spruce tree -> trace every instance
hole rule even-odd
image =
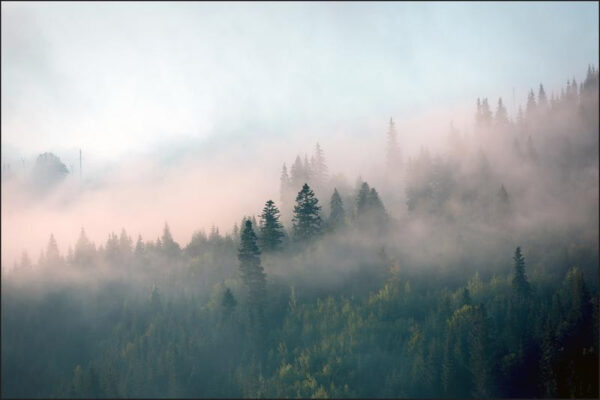
[[[389,172],[396,172],[397,168],[401,165],[401,154],[400,149],[398,143],[397,132],[395,128],[394,122],[392,118],[390,118],[388,131],[387,136],[386,164]]]
[[[359,191],[356,198],[356,216],[357,218],[364,214],[368,208],[368,200],[370,188],[367,182],[363,182],[360,187]]]
[[[163,230],[162,241],[162,248],[166,255],[170,257],[174,257],[178,255],[180,251],[180,245],[173,240],[169,227],[166,222]]]
[[[252,226],[252,222],[246,219],[241,236],[241,241],[238,253],[238,258],[240,262],[240,270],[242,281],[248,291],[248,304],[252,309],[261,308],[264,300],[266,287],[266,276],[261,265],[260,251],[257,245],[257,238]]]
[[[229,288],[226,288],[226,289],[223,294],[221,302],[221,305],[223,308],[224,317],[227,318],[234,310],[237,303],[233,294]]]
[[[542,84],[541,83],[539,87],[538,98],[538,104],[541,109],[544,110],[547,108],[548,104],[547,97],[544,88]]]
[[[288,195],[291,183],[290,177],[289,177],[287,168],[284,162],[282,169],[280,180],[280,201],[282,205],[284,210],[289,206],[288,201],[289,196]]]
[[[496,125],[501,127],[509,124],[506,107],[504,106],[501,98],[499,98],[498,102],[498,106],[496,111],[495,120]]]
[[[536,104],[535,95],[533,91],[534,90],[530,90],[528,97],[526,108],[526,115],[527,119],[530,119],[534,117],[536,112],[537,105]]]
[[[530,286],[526,276],[525,269],[525,260],[521,252],[521,248],[517,247],[513,258],[514,262],[514,273],[512,282],[512,286],[515,291],[519,296],[524,297],[528,295],[530,291]]]
[[[290,184],[295,191],[305,179],[305,173],[304,166],[298,154],[295,160],[290,169]]]
[[[489,127],[492,121],[492,113],[489,106],[487,98],[484,98],[481,104],[481,121],[484,127]]]
[[[315,185],[319,188],[324,184],[327,179],[328,171],[323,151],[318,142],[315,147],[314,155],[311,159],[311,170],[313,175],[312,178]]]
[[[318,200],[306,182],[296,197],[296,204],[294,208],[293,229],[294,239],[297,241],[307,241],[311,239],[315,236],[320,233],[321,227],[321,219],[320,212],[321,208],[318,204]]]
[[[331,197],[330,204],[330,216],[328,222],[329,229],[334,231],[342,228],[345,224],[345,212],[342,200],[336,188],[334,188],[334,191]]]
[[[268,200],[266,203],[262,213],[260,216],[260,238],[261,248],[265,251],[273,251],[280,248],[284,234],[283,226],[280,222],[280,212],[272,200]]]

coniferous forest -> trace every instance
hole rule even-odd
[[[392,398],[492,398],[598,398],[598,341],[598,70],[590,65],[579,80],[569,79],[565,86],[549,93],[537,82],[515,115],[509,115],[503,99],[473,98],[473,131],[469,134],[448,123],[446,151],[433,151],[423,146],[416,154],[404,151],[401,120],[382,121],[379,135],[388,141],[381,160],[383,174],[368,182],[357,176],[352,184],[328,167],[327,156],[341,150],[307,142],[294,160],[280,160],[280,192],[251,215],[239,215],[236,226],[198,230],[188,243],[176,243],[167,223],[157,239],[142,237],[119,227],[102,243],[93,242],[82,227],[78,240],[62,253],[53,234],[37,260],[25,253],[11,270],[2,270],[1,395],[16,398],[213,397]],[[52,154],[38,159],[43,169]]]

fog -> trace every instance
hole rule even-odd
[[[3,4],[2,9],[2,173],[1,180],[2,364],[3,396],[16,397],[477,397],[597,397],[597,346],[599,230],[598,4],[345,4],[106,4]]]

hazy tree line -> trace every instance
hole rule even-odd
[[[425,149],[405,160],[395,124],[390,120],[387,135],[386,174],[375,184],[401,204],[390,201],[362,178],[351,188],[334,185],[322,148],[317,143],[312,158],[298,156],[289,169],[282,167],[280,200],[268,199],[256,216],[246,216],[225,236],[214,226],[208,234],[198,231],[184,248],[174,241],[167,224],[156,241],[132,237],[123,229],[97,247],[82,228],[77,242],[63,256],[53,235],[35,265],[26,252],[13,270],[2,275],[2,395],[8,397],[561,397],[598,397],[598,295],[593,273],[597,273],[598,249],[569,229],[557,240],[565,242],[565,257],[542,257],[556,254],[549,236],[537,235],[514,245],[497,260],[489,254],[486,264],[465,268],[476,253],[461,254],[461,263],[426,270],[413,267],[398,241],[406,230],[424,226],[461,236],[480,225],[499,233],[511,232],[527,215],[527,199],[534,185],[543,193],[552,190],[575,190],[574,176],[598,164],[598,71],[590,67],[581,86],[571,79],[564,91],[548,98],[543,87],[529,93],[526,109],[511,120],[501,99],[493,113],[486,98],[476,101],[475,138],[466,138],[452,126],[450,152],[439,156]],[[356,270],[334,269],[330,279],[326,254],[339,264],[345,253],[361,256]],[[433,236],[412,252],[425,252],[445,246]],[[502,171],[515,165],[528,173],[507,174]],[[291,267],[300,265],[303,281],[294,277]],[[389,203],[404,213],[390,213]]]

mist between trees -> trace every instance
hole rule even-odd
[[[244,215],[224,234],[216,225],[207,233],[198,230],[184,247],[175,241],[167,223],[157,239],[132,236],[124,229],[98,244],[90,240],[85,226],[68,252],[61,252],[54,234],[36,261],[25,251],[13,269],[2,268],[2,395],[8,397],[578,397],[598,397],[598,71],[590,66],[581,85],[570,79],[565,88],[548,96],[542,85],[530,92],[525,106],[511,119],[502,100],[477,99],[473,132],[466,134],[449,123],[445,152],[435,153],[424,147],[414,154],[404,150],[401,124],[389,119],[385,155],[367,177],[358,176],[352,181],[328,168],[326,151],[335,152],[320,145],[282,164],[278,194],[266,198],[253,215]],[[39,189],[37,177],[49,185],[35,195],[59,198],[60,180],[46,168],[50,162],[60,174],[67,174],[52,155],[42,156],[29,179],[3,169],[3,189],[24,191],[10,199],[27,198],[27,184]],[[203,184],[200,194],[211,197],[211,186]],[[147,210],[145,217],[153,219],[152,206],[139,205]]]

